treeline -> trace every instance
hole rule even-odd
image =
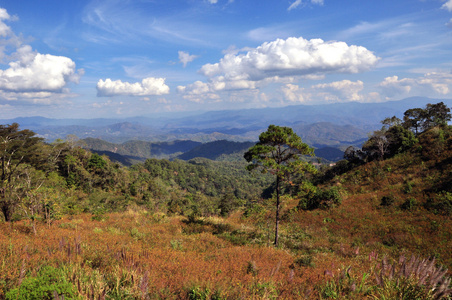
[[[1,170],[0,195],[0,207],[4,220],[8,221],[24,218],[32,220],[43,219],[50,222],[62,214],[74,214],[82,212],[89,212],[97,215],[105,212],[122,210],[131,205],[144,206],[156,212],[189,215],[203,215],[226,214],[234,207],[245,205],[252,200],[260,197],[263,189],[272,183],[271,177],[260,174],[251,174],[246,171],[244,162],[215,162],[205,159],[195,159],[187,162],[179,160],[171,161],[167,160],[149,159],[142,163],[127,167],[110,161],[107,157],[88,151],[82,147],[82,143],[73,137],[66,141],[58,140],[50,144],[46,143],[33,132],[27,129],[21,130],[18,123],[8,125],[0,125],[0,166]]]
[[[401,193],[396,191],[383,197],[380,202],[382,206],[393,206],[395,198],[407,199],[399,207],[404,210],[409,210],[415,207],[422,207],[435,213],[448,215],[452,215],[452,178],[450,174],[452,151],[452,127],[448,123],[451,119],[450,109],[441,102],[436,104],[427,104],[425,108],[416,108],[407,110],[404,114],[403,120],[396,117],[387,118],[382,121],[382,128],[370,135],[368,140],[363,144],[362,148],[350,147],[344,152],[344,160],[339,161],[334,167],[322,169],[311,181],[317,185],[329,184],[341,175],[355,185],[370,184],[378,178],[388,179],[390,173],[395,172],[403,174],[404,170],[418,166],[418,174],[407,177],[403,176],[402,189]],[[422,184],[415,184],[416,181],[422,181]]]
[[[344,160],[338,162],[335,167],[329,169],[322,173],[323,180],[328,180],[335,176],[346,172],[360,165],[373,161],[380,161],[408,151],[420,151],[424,153],[426,159],[433,159],[441,153],[441,148],[444,148],[448,143],[447,141],[451,133],[450,127],[448,123],[451,119],[450,109],[442,102],[435,104],[427,104],[425,108],[416,108],[405,111],[403,120],[395,116],[386,118],[380,122],[383,124],[381,129],[373,132],[361,148],[351,146],[346,149],[344,153]]]

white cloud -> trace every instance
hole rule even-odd
[[[447,26],[452,28],[452,18],[451,18],[448,23],[444,24]]]
[[[320,39],[307,40],[301,38],[289,38],[285,40],[279,39],[272,42],[265,43],[258,47],[249,51],[245,54],[227,54],[221,59],[219,63],[204,65],[201,69],[201,73],[208,77],[212,77],[221,75],[227,80],[249,80],[256,81],[275,76],[285,77],[286,76],[297,76],[313,74],[340,73],[356,73],[366,71],[372,68],[379,59],[372,52],[363,47],[354,45],[350,46],[343,42],[325,42]]]
[[[190,55],[189,53],[182,51],[178,51],[178,55],[180,63],[182,63],[184,68],[185,68],[188,63],[193,61],[194,59],[198,57],[199,56],[194,55]]]
[[[76,70],[76,65],[70,58],[48,54],[43,54],[33,51],[32,47],[23,43],[22,38],[14,33],[4,22],[6,20],[12,21],[18,19],[15,17],[11,17],[5,9],[0,8],[0,42],[2,46],[0,49],[0,59],[9,66],[5,69],[0,69],[0,98],[11,101],[18,100],[24,100],[29,102],[50,103],[53,101],[60,101],[62,97],[70,96],[69,91],[66,87],[69,82],[78,83],[80,78],[84,72],[83,70]],[[56,94],[62,94],[57,97]]]
[[[34,91],[37,92],[42,91],[61,92],[68,82],[73,82],[78,83],[80,77],[83,73],[83,71],[76,72],[75,68],[75,64],[70,58],[59,56],[55,56],[48,54],[41,54],[33,52],[30,46],[26,45],[18,49],[14,56],[18,57],[18,60],[9,63],[9,68],[5,70],[0,70],[0,89],[5,91],[24,92]]]
[[[452,0],[448,0],[447,2],[443,4],[441,8],[446,9],[451,12],[452,12]]]
[[[288,9],[289,11],[298,7],[299,6],[303,4],[303,1],[301,0],[297,0],[291,4]],[[324,4],[324,0],[311,0],[310,2],[313,4],[322,5]]]
[[[170,89],[165,83],[165,78],[158,78],[150,77],[144,79],[140,82],[132,83],[127,82],[123,82],[120,80],[113,81],[109,78],[105,80],[99,80],[96,87],[97,89],[97,94],[99,97],[106,96],[116,96],[120,95],[135,96],[144,96],[159,95],[168,94]]]
[[[4,20],[10,20],[11,18],[6,9],[2,8],[0,8],[0,36],[4,37],[8,36],[11,32],[11,31],[10,27],[6,25],[3,21]]]
[[[330,73],[356,73],[369,70],[377,63],[378,59],[372,52],[363,47],[353,45],[349,46],[343,42],[325,42],[320,39],[307,40],[299,38],[278,39],[272,42],[263,43],[260,47],[239,51],[230,51],[217,63],[204,65],[199,72],[209,78],[207,82],[198,81],[186,86],[179,86],[178,91],[186,97],[199,99],[204,95],[209,98],[216,96],[221,92],[255,91],[260,88],[277,83],[286,85],[281,89],[287,100],[294,102],[306,101],[306,96],[292,84],[297,79],[319,79]],[[342,92],[343,98],[350,100],[357,100],[358,96],[355,92],[357,85],[350,82],[343,82],[344,88],[355,88],[348,94]],[[338,85],[336,93],[341,89]]]
[[[443,96],[452,94],[452,74],[444,72],[433,72],[424,74],[424,76],[416,78],[407,78],[399,79],[398,76],[386,77],[383,82],[380,83],[378,87],[382,90],[382,94],[388,99],[397,96],[397,97],[420,96]]]
[[[365,97],[359,93],[364,89],[364,83],[359,80],[355,82],[348,80],[338,81],[329,83],[325,83],[314,85],[308,88],[302,88],[295,84],[287,84],[281,88],[284,97],[284,101],[304,103],[311,103],[315,101],[316,103],[335,102],[363,101]]]
[[[293,84],[287,84],[280,89],[282,90],[284,97],[284,99],[289,101],[292,102],[307,102],[310,97],[311,96],[306,93],[305,94],[305,89],[301,88],[297,85]]]
[[[208,2],[212,4],[215,4],[219,1],[217,0],[207,0]]]
[[[344,102],[345,101],[362,101],[363,97],[360,93],[364,87],[364,83],[359,80],[355,82],[348,80],[343,80],[330,83],[325,83],[312,86],[312,89],[316,90],[322,97],[324,101]]]

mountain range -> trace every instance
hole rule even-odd
[[[131,159],[147,157],[152,153],[152,157],[176,157],[180,154],[182,158],[192,157],[194,148],[204,143],[225,140],[235,142],[256,142],[260,133],[271,124],[291,127],[308,144],[319,150],[323,148],[344,150],[350,145],[359,146],[368,138],[368,134],[381,127],[381,119],[394,116],[401,118],[406,110],[418,107],[423,108],[429,103],[444,102],[448,107],[452,107],[452,99],[433,99],[422,97],[414,97],[401,100],[376,103],[362,103],[354,102],[314,105],[295,105],[286,107],[237,110],[156,114],[128,118],[68,119],[56,119],[40,117],[26,117],[0,120],[2,124],[20,123],[21,128],[31,129],[49,142],[58,139],[64,139],[69,135],[76,136],[88,143],[93,150],[110,152],[114,154],[127,156]],[[214,144],[208,144],[215,157],[219,153]],[[200,149],[204,154],[206,149]],[[224,147],[225,143],[218,144]],[[338,153],[332,154],[337,157]]]

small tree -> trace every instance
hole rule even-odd
[[[278,246],[278,235],[280,204],[280,193],[281,183],[288,179],[294,173],[314,172],[317,170],[310,164],[301,160],[300,155],[313,155],[313,149],[306,144],[302,142],[301,138],[290,128],[270,125],[267,131],[260,134],[258,143],[252,147],[244,154],[244,158],[252,163],[246,167],[250,171],[257,168],[261,169],[263,173],[270,172],[276,176],[276,206],[275,229],[275,238],[274,245]]]

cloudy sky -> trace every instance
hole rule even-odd
[[[23,116],[41,116],[59,118],[127,117],[166,112],[274,107],[301,104],[319,104],[354,101],[367,102],[397,100],[412,96],[425,96],[444,99],[452,97],[452,0],[134,0],[116,0],[70,1],[2,0],[0,4],[0,119]]]

